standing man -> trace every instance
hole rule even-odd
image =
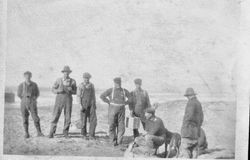
[[[185,158],[192,158],[196,159],[198,156],[198,139],[200,135],[201,126],[203,122],[203,113],[201,104],[196,97],[196,93],[194,92],[193,88],[187,88],[185,95],[188,99],[187,105],[186,106],[185,113],[181,130],[181,134],[182,140],[181,138],[180,156],[178,157]]]
[[[86,127],[87,123],[87,119],[89,119],[90,126],[89,127],[89,138],[91,139],[95,139],[95,129],[97,124],[96,109],[96,103],[95,90],[94,86],[89,80],[91,77],[91,75],[87,72],[83,74],[83,82],[78,86],[77,91],[77,98],[80,105],[80,117],[82,125],[81,132],[82,135],[85,140],[87,133]]]
[[[37,132],[37,136],[44,136],[41,131],[40,124],[40,119],[38,115],[37,106],[37,99],[39,96],[39,89],[36,83],[31,81],[32,73],[28,71],[27,70],[24,74],[25,81],[18,86],[17,96],[21,99],[21,111],[23,120],[23,124],[25,132],[25,138],[29,138],[30,137],[28,129],[29,123],[29,112],[30,112],[34,122]]]
[[[123,136],[125,132],[125,105],[129,104],[130,100],[130,96],[129,91],[121,87],[121,78],[119,77],[116,78],[114,78],[114,87],[107,90],[103,93],[101,94],[100,98],[109,105],[108,113],[109,127],[109,136],[111,141],[114,146],[120,145],[122,142]]]
[[[131,111],[131,115],[134,116],[141,118],[143,118],[145,115],[145,111],[146,109],[151,107],[150,101],[149,98],[147,91],[146,91],[141,88],[142,82],[142,80],[138,78],[139,79],[135,79],[134,81],[136,88],[135,90],[131,92],[131,99],[132,103],[130,103],[129,107]],[[134,129],[133,131],[134,137],[135,138],[139,136],[139,132],[138,129]],[[143,121],[142,120],[143,127],[145,130],[145,125]]]
[[[50,132],[49,134],[49,138],[53,138],[54,134],[56,131],[56,127],[62,111],[64,108],[64,115],[65,117],[64,122],[64,126],[63,133],[65,137],[65,138],[69,138],[68,133],[71,121],[72,101],[72,94],[76,94],[76,81],[68,76],[72,72],[69,66],[65,66],[61,72],[63,73],[63,77],[57,79],[52,88],[52,92],[56,94],[56,99],[54,108],[53,113],[52,119]]]

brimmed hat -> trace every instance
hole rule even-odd
[[[141,85],[142,83],[142,79],[138,78],[134,80],[134,83],[137,84]]]
[[[24,71],[24,75],[27,75],[32,76],[32,73],[30,71],[26,71],[25,73]]]
[[[187,88],[185,93],[184,96],[192,96],[197,94],[195,93],[193,88]]]
[[[83,78],[86,78],[90,79],[91,78],[91,74],[87,72],[83,73]]]
[[[121,78],[119,77],[117,77],[113,79],[114,83],[118,83],[121,84]]]
[[[69,66],[64,66],[63,70],[60,72],[66,72],[71,73],[73,71],[71,71]]]
[[[147,108],[146,110],[146,114],[147,113],[155,114],[155,109],[153,108]]]

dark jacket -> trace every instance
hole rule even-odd
[[[185,111],[185,116],[184,114],[183,122],[181,130],[181,135],[183,138],[198,139],[200,132],[200,128],[203,122],[203,113],[201,104],[196,97],[192,98],[193,99],[188,100]]]
[[[163,120],[162,122],[161,118],[155,116],[155,117],[150,118],[152,119],[147,119],[144,117],[141,118],[142,122],[146,123],[145,124],[145,131],[148,133],[146,134],[157,136],[161,136],[165,137],[166,135],[167,130],[164,125]]]
[[[86,108],[90,106],[95,108],[96,103],[95,90],[94,85],[91,83],[87,84],[81,83],[77,88],[77,98],[79,103],[85,108]]]
[[[130,93],[131,95],[131,102],[129,106],[129,109],[133,111],[135,115],[138,115],[139,117],[144,116],[145,112],[145,109],[152,107],[151,106],[149,98],[147,91],[141,89],[141,90],[136,89]]]
[[[18,87],[17,96],[21,99],[25,97],[34,98],[32,99],[37,99],[38,96],[39,98],[39,89],[36,83],[31,81],[29,85],[28,84],[24,82],[19,85]]]

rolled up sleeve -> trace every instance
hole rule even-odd
[[[109,89],[107,90],[100,95],[100,97],[104,102],[109,104],[110,102],[110,101],[107,97],[111,95],[112,89]]]
[[[58,91],[59,87],[59,82],[60,81],[56,80],[53,85],[52,88],[52,92],[56,94],[59,93],[59,89]]]

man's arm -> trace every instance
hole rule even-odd
[[[77,88],[77,94],[76,92],[77,97],[77,101],[80,105],[81,103],[81,91],[82,93],[81,83]]]
[[[77,91],[77,88],[76,81],[72,79],[72,86],[71,84],[72,90],[69,92],[74,95],[75,95]]]
[[[125,93],[126,98],[127,96],[127,101],[124,103],[128,105],[132,103],[132,97],[128,90],[124,89]]]
[[[95,92],[95,88],[93,84],[92,85],[92,103],[91,101],[92,105],[96,105],[96,99]]]
[[[52,92],[55,94],[61,93],[62,91],[63,90],[59,88],[59,82],[58,81],[60,80],[56,80],[52,87]],[[60,89],[60,90],[59,91],[59,89]]]
[[[17,95],[20,99],[22,99],[23,87],[23,83],[22,83],[18,86]]]
[[[146,95],[146,104],[147,102],[146,108],[151,108],[151,105],[148,93],[149,92],[145,91]]]
[[[194,121],[195,111],[195,104],[193,103],[188,103],[186,108],[185,115],[184,114],[185,121]]]
[[[36,99],[40,96],[40,92],[37,84],[35,82],[35,95]]]
[[[204,120],[204,116],[201,104],[199,104],[199,110],[200,114],[199,112],[200,118],[200,124],[199,124],[201,127]]]
[[[110,100],[106,97],[110,96],[111,92],[112,92],[112,88],[110,89],[109,89],[104,92],[100,95],[100,98],[106,103],[110,104]]]
[[[129,103],[129,110],[132,111],[134,110],[135,106],[135,95],[133,91],[131,93],[130,91],[131,99],[131,103]]]

